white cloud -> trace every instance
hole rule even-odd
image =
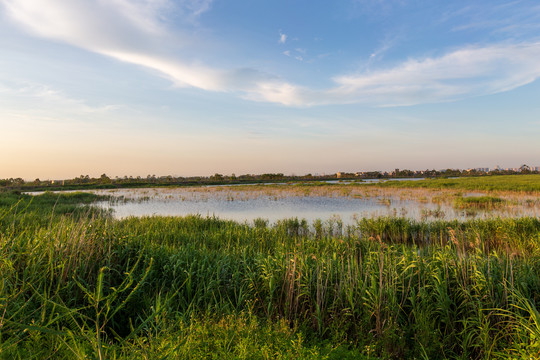
[[[225,81],[227,76],[227,72],[200,65],[187,64],[172,58],[139,52],[121,51],[111,51],[102,51],[103,54],[108,55],[119,60],[143,66],[157,71],[163,76],[170,79],[176,86],[181,87],[190,86],[212,91],[227,91],[227,85]]]
[[[287,51],[282,52],[282,54],[288,56],[288,57],[292,57],[297,60],[300,61],[304,61],[304,56],[302,55],[306,53],[306,51],[307,50],[298,48],[293,51],[297,52],[293,55],[290,50],[285,50]]]
[[[285,44],[287,40],[288,36],[280,31],[280,36],[278,42],[282,44]]]
[[[147,0],[136,3],[124,0],[99,1],[91,2],[80,0],[61,1],[57,0],[44,1],[40,0],[3,0],[2,2],[6,8],[9,15],[31,32],[44,37],[60,40],[92,50],[100,50],[104,48],[115,48],[119,46],[125,46],[134,45],[134,41],[140,38],[146,39],[148,35],[160,33],[162,28],[157,15],[165,3],[160,6],[156,1]]]
[[[198,16],[210,9],[211,0],[184,0],[174,3],[170,0],[97,0],[90,2],[86,0],[0,0],[10,18],[25,29],[41,37],[64,42],[126,62],[152,69],[178,86],[189,86],[211,91],[232,92],[251,100],[271,102],[292,106],[308,106],[326,104],[361,103],[374,106],[401,106],[446,101],[507,91],[529,83],[540,77],[540,43],[505,44],[457,49],[442,56],[418,59],[409,59],[391,68],[337,76],[332,79],[335,85],[326,89],[311,89],[290,83],[276,76],[253,69],[217,69],[187,58],[198,54],[190,46],[187,34],[174,34],[174,49],[170,49],[170,31],[167,25],[167,14],[176,10],[187,16]],[[280,43],[287,42],[287,35],[280,31]],[[299,48],[294,55],[300,61],[303,49]],[[292,56],[291,51],[284,51],[283,55]],[[166,48],[176,52],[167,54]]]
[[[497,45],[485,47],[473,47],[457,50],[437,58],[411,59],[393,68],[371,72],[340,76],[333,79],[338,86],[328,92],[342,98],[344,102],[364,102],[377,104],[383,106],[396,106],[455,100],[466,97],[492,94],[510,90],[529,83],[540,77],[540,64],[536,60],[540,55],[540,43],[523,44]]]
[[[63,41],[76,46],[123,61],[147,67],[158,71],[179,86],[191,86],[209,90],[226,90],[221,82],[225,72],[188,62],[166,54],[159,45],[166,37],[166,27],[161,20],[163,13],[169,10],[172,5],[169,0],[100,0],[93,2],[82,0],[71,0],[67,2],[60,0],[1,0],[12,19],[34,34],[51,39]],[[181,4],[199,13],[208,8],[210,1],[185,0]],[[184,44],[175,44],[181,47]]]
[[[289,106],[305,106],[305,100],[301,97],[302,95],[300,89],[294,85],[279,81],[262,81],[255,85],[257,86],[244,96],[247,99],[257,101],[263,101],[283,104]]]
[[[373,106],[407,106],[419,104],[451,101],[469,97],[493,94],[511,90],[532,82],[540,77],[540,64],[537,60],[540,56],[540,43],[513,45],[501,45],[479,48],[460,49],[437,58],[411,59],[392,68],[369,72],[339,76],[333,79],[336,86],[328,89],[318,90],[281,82],[261,82],[248,98],[255,100],[275,102],[295,106],[310,106],[328,104],[362,103]]]

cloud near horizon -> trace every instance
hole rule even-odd
[[[392,67],[354,74],[346,74],[333,77],[334,86],[326,89],[314,89],[291,83],[275,75],[250,68],[222,69],[214,68],[189,59],[197,56],[196,52],[190,51],[189,33],[173,33],[184,56],[172,55],[166,52],[165,41],[171,35],[166,20],[169,13],[175,9],[188,23],[211,8],[211,0],[185,0],[175,4],[169,0],[100,0],[93,2],[82,0],[0,0],[10,19],[29,32],[40,37],[63,42],[125,62],[153,69],[179,87],[194,87],[208,91],[236,93],[244,99],[301,107],[334,104],[348,104],[357,103],[372,106],[407,106],[426,103],[442,102],[508,91],[532,82],[540,77],[540,43],[534,42],[516,44],[508,43],[457,49],[440,56],[406,60]],[[288,37],[280,32],[280,43],[284,43]]]

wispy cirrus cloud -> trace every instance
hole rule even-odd
[[[177,86],[190,86],[211,91],[238,92],[250,92],[261,81],[274,80],[274,76],[252,69],[240,68],[223,70],[207,66],[195,60],[186,60],[194,55],[189,51],[190,42],[187,35],[175,34],[175,50],[184,49],[185,56],[171,55],[165,43],[169,36],[166,23],[163,19],[175,4],[168,0],[100,0],[93,2],[82,0],[72,0],[68,2],[60,0],[0,0],[12,20],[29,32],[41,37],[63,42],[122,61],[150,68],[169,79]],[[195,14],[200,14],[210,8],[211,0],[180,0],[181,13],[188,9]]]
[[[440,21],[444,22],[447,21],[455,22],[452,31],[482,30],[487,31],[493,34],[504,34],[508,36],[517,36],[532,35],[538,38],[538,31],[540,28],[540,4],[536,1],[527,0],[521,1],[499,1],[493,1],[488,8],[483,4],[472,2],[465,7],[461,7],[449,10],[443,16]]]
[[[73,0],[68,2],[56,0],[49,1],[35,0],[1,0],[7,13],[13,20],[30,32],[42,37],[63,41],[93,51],[100,52],[111,49],[130,47],[148,47],[150,38],[165,31],[159,20],[159,13],[166,6],[167,2],[150,0],[136,2],[124,0],[98,1],[92,2],[81,0]]]
[[[169,79],[177,86],[201,88],[208,91],[231,92],[250,100],[277,103],[289,106],[312,106],[326,104],[360,103],[375,106],[404,106],[426,103],[450,101],[468,97],[491,94],[510,90],[529,83],[540,77],[540,42],[508,43],[456,49],[436,57],[408,59],[391,67],[336,76],[331,79],[334,85],[325,89],[316,89],[294,84],[276,75],[270,74],[251,68],[221,69],[208,66],[196,61],[197,53],[191,46],[188,34],[174,32],[176,48],[170,51],[168,40],[172,32],[167,22],[168,13],[176,11],[187,18],[200,16],[211,8],[211,0],[185,0],[178,2],[167,0],[98,0],[90,2],[85,0],[0,0],[10,19],[26,30],[40,37],[63,42],[125,62],[155,70],[160,75]],[[279,43],[287,42],[287,35],[280,32]],[[291,52],[285,51],[284,55],[291,56]]]
[[[49,86],[37,83],[6,83],[0,82],[0,117],[5,120],[14,120],[28,122],[33,122],[37,121],[51,123],[72,123],[75,121],[82,123],[91,118],[94,123],[98,118],[107,119],[111,117],[118,118],[118,110],[126,110],[120,105],[113,104],[99,105],[91,105],[81,99],[73,98],[58,90]],[[4,126],[9,126],[9,122]]]
[[[276,82],[265,83],[256,91],[250,95],[250,99],[283,103],[287,105],[306,106],[333,104],[361,103],[377,106],[407,106],[419,104],[452,101],[470,97],[493,94],[511,90],[530,83],[540,78],[540,64],[537,60],[540,56],[540,43],[528,43],[524,44],[508,44],[483,47],[470,47],[453,51],[439,57],[431,57],[420,59],[411,59],[390,68],[338,76],[333,78],[335,86],[328,89],[318,90]]]
[[[29,32],[42,37],[64,42],[90,51],[109,56],[118,60],[154,69],[164,76],[172,80],[177,86],[192,86],[207,90],[226,91],[226,86],[222,83],[227,77],[227,72],[182,59],[168,54],[163,45],[168,36],[166,24],[163,19],[174,5],[170,0],[101,0],[90,2],[83,0],[72,0],[68,2],[59,0],[0,0],[5,7],[10,18]],[[186,0],[179,3],[185,8],[198,15],[209,8],[210,0]],[[175,46],[181,48],[189,43],[188,39],[182,44],[183,37],[177,34]]]
[[[194,16],[198,16],[205,12],[209,10],[213,1],[214,0],[183,0],[179,2],[181,6],[191,12]]]
[[[480,47],[469,47],[453,51],[439,57],[419,59],[410,59],[392,68],[359,74],[353,74],[335,77],[334,80],[338,86],[329,92],[349,102],[354,102],[360,99],[383,106],[396,106],[456,100],[467,97],[492,94],[511,90],[532,82],[540,77],[540,65],[536,60],[540,55],[540,43],[526,43],[524,44],[505,44]]]

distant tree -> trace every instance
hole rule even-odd
[[[280,173],[275,173],[277,174],[271,173],[268,173],[260,175],[260,178],[264,180],[277,180],[282,179],[284,178],[284,174]]]
[[[75,184],[81,184],[90,182],[90,178],[89,175],[81,175],[78,177],[70,181]]]
[[[366,176],[364,177],[369,178],[380,178],[382,177],[382,173],[379,171],[370,171],[365,173]]]
[[[529,166],[525,164],[521,165],[519,169],[521,173],[530,173],[531,171]]]
[[[112,181],[105,173],[101,175],[99,179],[99,182],[103,184],[108,184],[112,182]]]

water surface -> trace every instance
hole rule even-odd
[[[405,217],[417,220],[460,219],[501,217],[537,216],[540,212],[540,204],[538,200],[519,205],[514,199],[511,206],[488,210],[478,209],[457,209],[453,206],[456,194],[446,191],[399,189],[358,189],[345,186],[307,189],[290,187],[260,186],[233,187],[213,186],[206,187],[99,190],[91,191],[98,194],[115,196],[114,200],[98,202],[98,206],[107,209],[112,209],[115,217],[164,215],[169,216],[183,216],[191,214],[198,214],[202,216],[211,216],[243,222],[251,222],[259,217],[274,222],[286,218],[294,218],[305,219],[311,222],[316,219],[326,220],[339,218],[345,224],[354,224],[356,219],[364,217],[394,216]],[[466,193],[458,196],[478,196],[482,193]]]

